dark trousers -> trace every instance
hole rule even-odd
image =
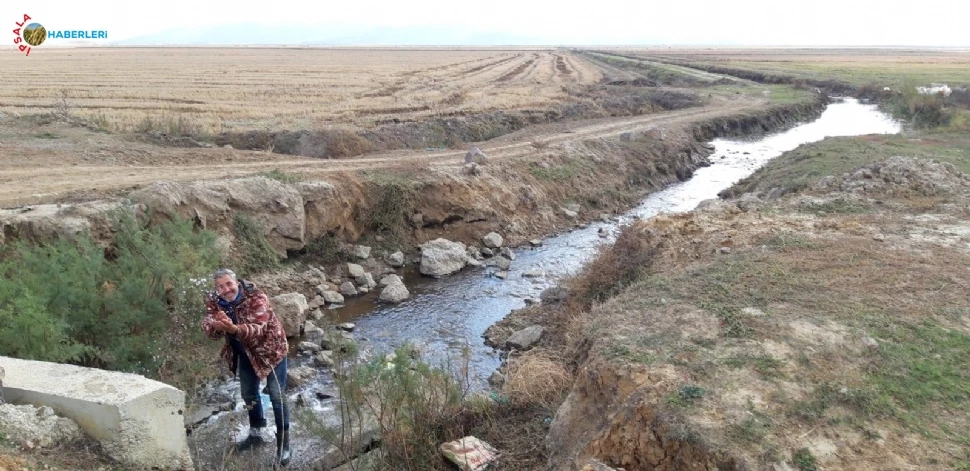
[[[238,374],[240,381],[241,395],[248,409],[250,426],[254,428],[265,427],[267,423],[259,393],[260,381],[253,368],[247,355],[241,354],[238,361]],[[289,430],[289,415],[287,403],[283,395],[286,389],[287,367],[287,357],[282,360],[267,377],[267,387],[272,406],[278,436],[283,431]]]

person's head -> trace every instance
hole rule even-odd
[[[223,268],[225,269],[220,269],[213,273],[212,277],[216,293],[225,301],[233,301],[238,294],[238,283],[236,274],[232,270]]]

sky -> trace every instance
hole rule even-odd
[[[92,0],[46,0],[31,2],[4,1],[0,9],[0,18],[13,26],[26,13],[49,29],[107,30],[111,42],[167,33],[172,30],[219,31],[225,25],[243,25],[254,32],[245,41],[267,41],[258,33],[262,27],[279,33],[286,24],[302,27],[300,35],[290,38],[280,34],[276,43],[299,43],[307,28],[366,40],[369,36],[355,32],[394,31],[399,28],[429,32],[422,38],[434,43],[436,30],[459,31],[552,45],[618,44],[650,45],[915,46],[970,46],[970,30],[966,26],[970,13],[970,1],[903,2],[885,1],[821,0],[795,2],[780,0],[671,0],[666,2],[614,0],[579,1],[493,0],[486,2],[464,2],[452,0],[355,0],[328,1],[162,0],[120,1]],[[461,35],[441,35],[444,42]]]

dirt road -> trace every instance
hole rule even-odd
[[[412,150],[375,153],[359,158],[335,160],[310,159],[262,152],[227,149],[194,149],[162,148],[146,143],[122,141],[116,136],[63,126],[50,131],[61,138],[42,140],[8,123],[0,127],[0,207],[9,208],[30,204],[79,201],[123,194],[134,188],[157,181],[178,181],[238,177],[278,169],[288,173],[317,176],[352,170],[425,166],[458,169],[463,163],[464,150],[424,151]],[[549,145],[561,145],[576,141],[614,136],[626,131],[679,126],[690,122],[752,110],[766,105],[766,101],[744,95],[726,97],[714,96],[708,106],[640,116],[568,122],[533,127],[480,144],[491,160],[512,159],[537,152],[532,142],[541,141]]]

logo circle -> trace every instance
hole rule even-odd
[[[24,40],[31,46],[38,46],[46,40],[47,36],[46,28],[39,23],[34,22],[26,26],[23,33]]]

